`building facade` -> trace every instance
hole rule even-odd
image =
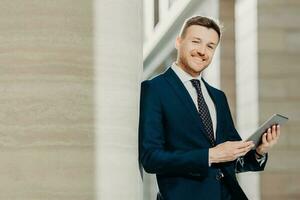
[[[280,113],[288,116],[290,120],[282,129],[281,141],[272,151],[265,171],[261,173],[247,173],[239,176],[239,181],[251,200],[300,199],[300,159],[298,155],[300,151],[300,90],[298,90],[300,70],[298,66],[300,62],[300,28],[297,23],[300,19],[300,1],[296,0],[158,0],[114,0],[75,1],[69,0],[35,1],[37,0],[17,1],[2,0],[0,5],[1,11],[0,91],[1,111],[0,117],[1,179],[0,199],[35,199],[88,200],[92,199],[109,200],[152,200],[156,199],[157,185],[154,176],[146,174],[139,168],[138,157],[138,122],[140,87],[140,82],[163,71],[176,59],[175,39],[183,22],[186,18],[197,14],[210,16],[221,21],[225,28],[221,44],[210,67],[205,71],[204,76],[210,83],[226,92],[234,119],[241,136],[245,138],[261,123],[274,113]]]

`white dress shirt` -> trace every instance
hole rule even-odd
[[[212,122],[213,126],[214,137],[216,140],[216,125],[217,121],[216,118],[216,114],[215,105],[210,96],[201,78],[201,74],[197,77],[193,77],[181,68],[174,62],[171,67],[171,68],[176,74],[182,82],[190,95],[195,105],[197,110],[198,110],[197,95],[197,93],[195,87],[192,85],[191,80],[193,79],[197,79],[200,81],[201,89],[204,99],[208,107]]]

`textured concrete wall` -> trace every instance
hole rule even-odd
[[[29,200],[47,200],[70,199],[74,200],[93,199],[94,187],[94,149],[93,140],[94,136],[93,119],[93,76],[92,17],[92,2],[75,0],[25,0],[2,0],[0,6],[0,124],[0,155],[1,159],[0,172],[0,199]]]
[[[300,2],[289,0],[275,0],[271,1],[263,0],[258,2],[258,40],[259,62],[259,92],[260,114],[260,123],[274,113],[281,113],[286,115],[290,118],[289,123],[282,127],[282,134],[279,144],[271,151],[269,161],[266,172],[262,173],[261,179],[262,185],[262,196],[264,200],[295,199],[300,199],[300,156],[299,158],[300,148],[299,136],[300,128],[300,92],[299,88],[300,82],[300,69],[299,65],[300,61],[300,28],[299,24],[300,16]]]

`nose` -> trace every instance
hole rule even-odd
[[[197,49],[197,53],[201,56],[205,55],[205,52],[206,50],[204,45],[199,45]]]

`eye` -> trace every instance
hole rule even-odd
[[[192,42],[197,44],[201,42],[197,40],[193,40]]]
[[[212,45],[208,45],[209,50],[210,49],[214,49],[214,47]]]

